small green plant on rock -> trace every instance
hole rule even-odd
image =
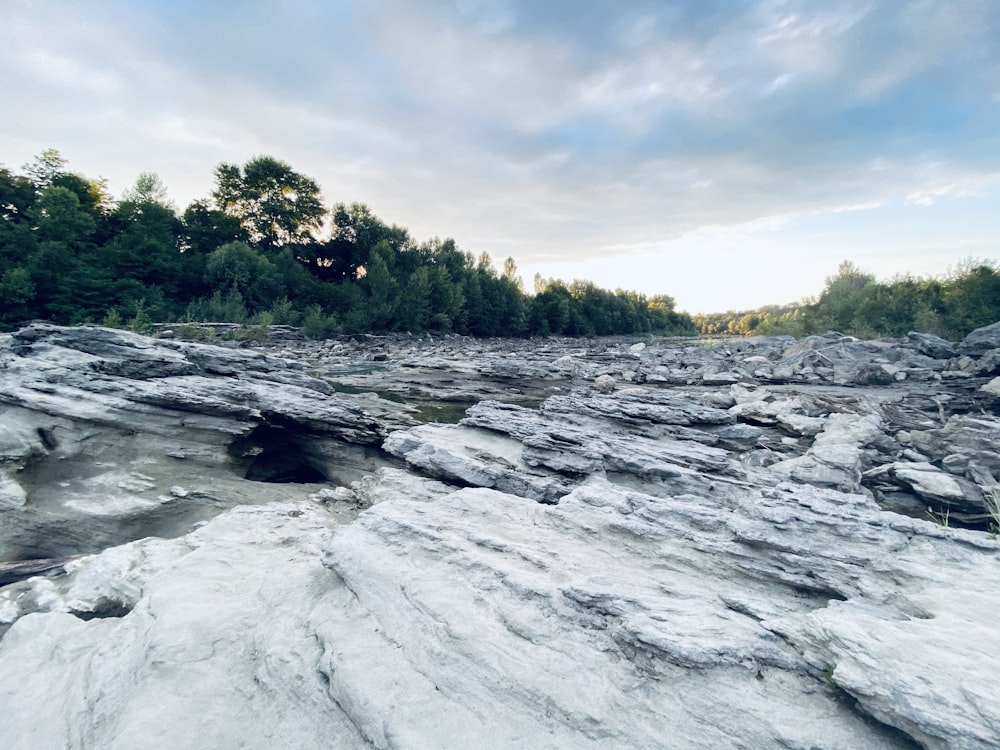
[[[942,510],[936,512],[930,507],[927,508],[927,513],[930,519],[944,528],[949,528],[950,520],[950,508],[945,508]]]
[[[1000,484],[996,484],[988,491],[984,492],[984,505],[991,519],[990,528],[990,532],[995,538],[1000,530]]]
[[[114,328],[119,329],[124,327],[124,323],[120,312],[117,307],[111,307],[103,319],[101,325],[108,328]]]
[[[134,302],[134,316],[129,322],[128,326],[131,331],[136,333],[147,334],[151,333],[153,329],[153,322],[147,309],[145,300],[141,299]]]

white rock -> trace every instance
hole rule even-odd
[[[0,510],[7,510],[20,508],[24,505],[27,499],[26,493],[22,486],[13,478],[7,475],[6,472],[0,471]]]
[[[597,377],[594,382],[594,389],[601,393],[609,393],[613,391],[615,387],[615,379],[609,375],[605,374]]]
[[[910,465],[899,463],[894,465],[893,474],[911,487],[918,494],[929,499],[946,500],[961,500],[965,495],[955,478],[928,465]]]
[[[995,377],[990,381],[982,386],[981,386],[980,390],[993,396],[1000,397],[1000,377]]]

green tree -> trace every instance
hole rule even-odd
[[[331,211],[332,229],[329,241],[314,248],[314,256],[307,261],[312,269],[319,277],[329,280],[357,279],[361,268],[365,268],[375,247],[384,241],[395,255],[409,250],[413,244],[406,230],[394,225],[390,226],[377,217],[367,205],[353,202],[350,206],[338,202]]]
[[[409,275],[399,291],[399,299],[396,315],[398,328],[413,331],[419,331],[427,328],[431,311],[431,302],[430,297],[431,291],[430,272],[427,266],[420,266]]]
[[[395,263],[395,253],[386,241],[381,241],[373,250],[363,276],[359,283],[365,295],[360,308],[360,319],[356,316],[351,320],[355,326],[360,320],[365,330],[378,331],[392,330],[396,321],[397,304],[399,297],[399,286],[393,274]]]
[[[845,332],[854,331],[855,317],[858,309],[875,284],[875,276],[861,270],[851,262],[845,260],[839,265],[837,274],[827,278],[825,288],[815,308],[814,317],[818,326]]]
[[[185,253],[206,254],[212,252],[228,242],[248,240],[248,236],[239,219],[210,206],[207,201],[194,201],[186,208],[182,217],[183,229],[183,244],[182,248]]]
[[[217,291],[236,291],[252,312],[260,312],[269,309],[274,302],[284,295],[284,290],[274,265],[268,258],[244,243],[234,242],[224,245],[209,255],[206,265],[206,280],[211,288]]]
[[[36,288],[28,269],[21,267],[7,269],[0,278],[0,322],[9,325],[17,323],[29,318],[31,309],[30,304],[36,293]]]
[[[93,216],[83,208],[77,195],[71,190],[65,187],[53,185],[44,189],[40,194],[33,208],[33,217],[40,241],[52,241],[70,244],[78,244],[87,241],[95,230],[95,222]]]
[[[252,244],[266,250],[273,250],[288,244],[308,244],[314,242],[313,233],[320,229],[325,213],[318,184],[311,179],[293,170],[289,164],[269,156],[260,156],[249,160],[242,166],[220,163],[215,170],[217,186],[212,196],[219,209],[240,222]]]
[[[68,162],[55,148],[44,149],[31,163],[23,165],[22,169],[39,192],[52,184],[55,178],[65,172],[65,167]]]
[[[131,187],[123,191],[120,203],[127,203],[139,207],[152,204],[173,210],[173,206],[168,196],[166,187],[159,176],[153,172],[142,172]]]
[[[944,319],[949,330],[956,339],[962,338],[975,329],[1000,320],[1000,275],[991,263],[973,261],[962,268],[946,283],[942,294],[944,307]]]

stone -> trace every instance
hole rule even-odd
[[[968,334],[958,346],[959,351],[966,355],[982,355],[991,350],[1000,349],[1000,321],[990,325],[979,328]]]
[[[929,464],[919,464],[909,463],[893,465],[892,470],[895,477],[905,483],[918,495],[928,500],[946,502],[964,499],[964,493],[961,487],[953,477],[937,470]]]
[[[1000,399],[1000,377],[994,377],[992,380],[980,387],[980,391]]]
[[[984,748],[1000,746],[1000,660],[995,613],[1000,605],[1000,543],[990,533],[983,495],[1000,477],[999,424],[981,374],[990,354],[935,359],[938,343],[919,336],[870,343],[832,333],[799,343],[786,338],[733,339],[712,344],[650,340],[639,353],[617,340],[475,341],[443,334],[429,341],[401,335],[322,342],[283,341],[257,349],[210,347],[86,327],[69,329],[37,324],[0,338],[0,536],[9,555],[0,565],[0,747],[440,747]],[[443,398],[459,406],[454,424],[415,418]],[[421,410],[377,398],[376,390],[418,404]],[[868,370],[882,372],[874,386],[858,382]],[[928,505],[949,524],[927,520]]]
[[[791,479],[823,487],[830,487],[849,492],[857,492],[861,485],[862,448],[875,439],[879,433],[882,420],[876,415],[865,415],[833,414],[829,418],[823,431],[816,438],[813,444],[803,456],[784,460],[772,465],[769,469]]]
[[[415,423],[406,407],[368,395],[336,394],[325,382],[305,375],[300,364],[249,351],[144,337],[129,332],[85,326],[69,328],[37,323],[0,339],[0,560],[51,558],[90,552],[147,535],[174,536],[234,505],[259,501],[261,480],[291,479],[302,484],[339,478],[348,483],[386,462],[375,452],[390,430]],[[187,485],[208,489],[182,494],[175,491],[179,475]],[[283,491],[286,498],[307,494],[287,485]]]
[[[916,332],[911,332],[907,334],[907,341],[915,345],[917,349],[920,353],[935,359],[948,359],[956,356],[957,352],[954,344],[938,336],[932,334]]]
[[[325,511],[310,502],[234,508],[182,539],[137,541],[76,562],[61,579],[34,578],[3,590],[0,611],[12,626],[0,642],[0,701],[8,710],[0,730],[3,746],[63,747],[70,726],[80,746],[118,748],[189,746],[194,742],[247,747],[509,747],[543,743],[549,747],[825,747],[836,748],[987,747],[1000,740],[991,695],[1000,671],[989,637],[998,591],[956,571],[975,569],[987,580],[1000,580],[995,541],[884,513],[865,497],[786,484],[721,503],[704,496],[658,497],[593,479],[551,507],[485,488],[457,489],[384,469],[364,491],[380,498],[370,509],[329,536]],[[664,710],[673,718],[664,735]],[[80,714],[99,719],[74,724]]]
[[[611,393],[614,389],[616,384],[614,378],[609,375],[605,374],[597,377],[594,382],[594,388],[600,393]]]

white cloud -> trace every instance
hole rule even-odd
[[[797,0],[763,0],[740,7],[725,2],[637,3],[633,12],[611,5],[491,0],[381,0],[372,3],[248,2],[226,14],[223,4],[148,5],[101,0],[85,5],[17,2],[0,37],[4,101],[16,102],[18,116],[0,121],[4,163],[21,164],[46,147],[56,146],[83,173],[107,175],[118,192],[144,170],[160,172],[180,207],[211,192],[213,166],[268,152],[319,181],[328,201],[367,201],[384,219],[410,227],[417,236],[452,235],[468,250],[515,257],[522,266],[547,259],[584,260],[635,269],[637,287],[644,274],[635,257],[684,258],[692,274],[737,274],[735,283],[755,276],[743,254],[770,258],[807,242],[825,249],[814,255],[850,257],[853,249],[878,250],[845,234],[842,254],[820,236],[800,237],[801,226],[825,219],[848,226],[886,216],[905,202],[933,208],[991,193],[1000,170],[995,124],[1000,118],[1000,6],[985,0],[898,4],[884,0],[823,5]],[[886,217],[883,235],[909,232]],[[785,265],[812,274],[816,267],[796,261]]]

